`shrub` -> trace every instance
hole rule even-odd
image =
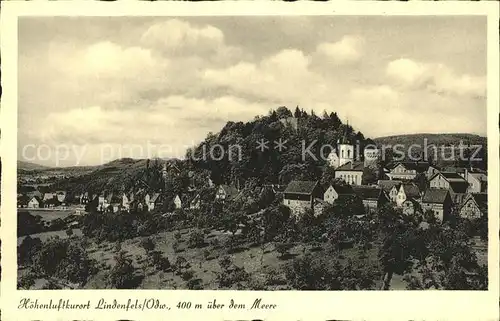
[[[34,274],[30,273],[23,275],[22,276],[18,278],[18,282],[17,285],[18,289],[24,289],[28,290],[35,284],[35,280],[36,278]]]
[[[180,231],[176,231],[173,236],[175,237],[173,238],[177,241],[181,241],[182,235]]]
[[[275,246],[276,249],[282,259],[289,255],[289,251],[293,246],[293,244],[289,243],[277,243]]]
[[[191,248],[197,248],[201,247],[205,244],[204,239],[204,235],[202,231],[200,230],[194,230],[190,235],[188,242],[188,246]]]
[[[236,266],[228,256],[225,256],[219,260],[219,264],[221,267],[222,272],[218,273],[216,278],[221,288],[231,288],[232,286],[236,286],[241,289],[242,285],[242,282],[246,282],[249,278],[248,273],[241,267]]]
[[[147,252],[153,251],[155,248],[155,244],[152,240],[152,239],[148,237],[144,237],[146,238],[141,239],[141,245],[145,250]]]
[[[114,288],[119,289],[132,289],[136,287],[134,271],[135,270],[130,259],[126,258],[123,252],[120,252],[115,258],[116,262],[115,266],[111,269],[110,273],[109,278],[110,285]]]
[[[186,287],[191,290],[202,290],[203,288],[202,289],[201,279],[191,279],[186,283]]]
[[[182,273],[181,278],[185,281],[187,281],[193,278],[194,274],[195,273],[191,270],[187,270]]]

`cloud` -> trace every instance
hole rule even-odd
[[[323,55],[328,59],[333,62],[340,65],[345,64],[349,64],[357,62],[361,59],[363,52],[364,42],[363,38],[355,36],[351,36],[347,35],[337,42],[332,43],[330,42],[325,42],[318,45],[316,49],[316,53]]]
[[[224,96],[212,99],[191,98],[177,95],[160,98],[154,104],[135,108],[110,109],[99,106],[93,106],[85,108],[76,108],[63,111],[49,113],[38,121],[24,134],[31,137],[30,142],[35,141],[51,144],[69,143],[78,145],[116,143],[143,143],[148,141],[173,144],[177,147],[203,139],[212,128],[220,128],[229,120],[237,121],[250,120],[257,114],[266,114],[269,108],[265,104],[254,103],[234,96]],[[182,135],[178,133],[182,128]],[[136,130],[139,126],[141,130]]]
[[[215,69],[210,68],[205,71],[203,75],[203,80],[209,85],[225,87],[244,95],[250,95],[254,97],[271,102],[275,102],[292,101],[296,103],[303,102],[305,97],[309,97],[309,100],[313,100],[317,97],[326,95],[327,87],[325,82],[320,75],[315,73],[310,70],[311,58],[299,50],[293,49],[285,49],[256,63],[242,62],[227,68]]]
[[[170,19],[150,26],[142,35],[140,41],[143,46],[154,50],[160,52],[169,57],[187,56],[198,56],[208,60],[220,63],[224,61],[238,56],[243,53],[237,47],[226,45],[225,40],[224,33],[219,29],[211,25],[198,26],[188,22],[177,19]]]
[[[425,89],[437,93],[441,93],[457,95],[462,95],[478,97],[485,97],[486,93],[486,81],[485,77],[480,77],[464,74],[460,75],[450,68],[443,64],[437,64],[420,62],[405,58],[401,58],[388,63],[386,70],[386,74],[401,85],[411,88],[418,89]]]

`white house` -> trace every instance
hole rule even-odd
[[[354,196],[355,194],[351,186],[347,185],[330,185],[326,190],[323,196],[323,200],[328,203],[332,204],[338,199],[342,197],[345,197]]]
[[[486,193],[469,193],[465,198],[462,206],[460,210],[460,216],[463,218],[472,219],[476,219],[481,217],[487,215],[488,201],[487,199],[488,197]]]
[[[361,185],[362,183],[364,167],[364,162],[350,162],[345,164],[344,164],[339,167],[335,170],[335,178],[341,179],[350,185]]]
[[[182,201],[179,195],[177,195],[175,196],[173,201],[176,209],[181,209],[182,207]]]
[[[466,179],[469,184],[467,192],[472,193],[482,193],[487,192],[487,176],[485,173],[475,172],[466,172]]]
[[[420,192],[418,187],[414,184],[401,184],[396,199],[396,203],[398,207],[402,207],[403,203],[408,200],[415,200],[420,198]]]
[[[32,196],[34,197],[31,197],[27,204],[27,207],[30,208],[39,208],[41,203],[41,200],[36,196]]]

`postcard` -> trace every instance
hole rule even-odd
[[[2,4],[2,226],[2,317],[6,320],[391,320],[497,320],[499,311],[498,228],[499,21],[497,5],[482,2],[412,3],[280,3],[268,2],[168,3],[37,2]]]

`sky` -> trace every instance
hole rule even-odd
[[[340,16],[272,16],[262,17],[239,16],[225,17],[22,17],[19,23],[18,135],[18,159],[52,166],[97,165],[120,157],[182,157],[187,147],[203,140],[209,132],[218,132],[227,121],[248,121],[284,104],[293,110],[297,105],[308,111],[313,110],[319,115],[333,111],[366,136],[371,138],[408,133],[471,133],[486,135],[486,54],[487,50],[486,19],[482,17],[430,16],[426,17]]]

